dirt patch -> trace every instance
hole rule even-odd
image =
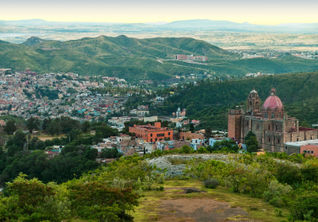
[[[211,199],[189,198],[181,198],[179,199],[162,200],[160,205],[158,214],[159,218],[159,221],[164,222],[212,222],[235,221],[249,221],[247,217],[249,215],[243,209],[239,208],[232,208],[228,203],[217,201]]]

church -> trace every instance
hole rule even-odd
[[[240,107],[228,111],[228,137],[236,140],[244,144],[244,139],[250,130],[256,135],[259,144],[261,148],[268,152],[286,152],[287,148],[284,143],[290,142],[294,142],[318,139],[318,129],[307,128],[299,126],[299,122],[296,118],[288,116],[284,111],[284,106],[281,100],[276,94],[276,90],[273,88],[262,106],[260,98],[256,90],[252,90],[248,96],[246,109],[244,110]]]

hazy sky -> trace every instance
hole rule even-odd
[[[190,19],[199,19],[228,20],[238,22],[247,22],[257,24],[301,23],[307,23],[318,22],[318,0],[214,0],[159,0],[155,1],[151,0],[0,0],[0,20],[14,20],[39,18],[51,21],[71,21],[94,22],[153,22],[170,21]]]

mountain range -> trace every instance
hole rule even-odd
[[[0,21],[1,26],[24,26],[26,27],[31,26],[34,28],[51,29],[62,28],[66,30],[70,30],[83,29],[83,31],[91,31],[97,28],[116,31],[119,31],[124,29],[128,32],[146,31],[151,32],[161,30],[169,31],[174,30],[182,30],[186,31],[193,30],[216,31],[225,31],[248,32],[267,32],[290,33],[318,33],[318,23],[296,23],[273,25],[263,25],[253,24],[245,22],[241,23],[233,22],[229,21],[200,19],[192,20],[185,20],[169,22],[155,23],[122,23],[82,22],[54,22],[37,19],[30,20],[26,20],[8,21],[4,20]]]
[[[177,75],[184,75],[210,73],[219,77],[230,76],[240,77],[249,72],[279,73],[313,71],[318,70],[318,62],[314,60],[303,59],[286,54],[277,58],[270,59],[266,58],[241,59],[239,55],[222,49],[203,41],[190,38],[149,38],[145,39],[129,38],[126,36],[122,35],[115,37],[100,36],[96,38],[85,38],[77,40],[65,41],[46,40],[35,37],[30,38],[22,44],[16,44],[3,41],[0,41],[0,67],[5,68],[11,68],[18,71],[22,71],[28,69],[41,73],[48,72],[75,72],[81,74],[90,74],[116,76],[129,80],[136,81],[143,79],[150,80],[164,80],[169,79]],[[204,63],[190,63],[174,60],[176,54],[195,55],[208,57],[208,61]]]

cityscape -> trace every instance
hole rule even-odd
[[[273,222],[292,221],[318,221],[318,31],[317,2],[306,0],[302,2],[280,0],[263,2],[254,2],[247,0],[204,1],[197,3],[190,1],[113,1],[29,1],[13,0],[2,3],[3,11],[0,16],[0,221],[105,222],[154,222],[186,221],[193,222],[253,221]]]

